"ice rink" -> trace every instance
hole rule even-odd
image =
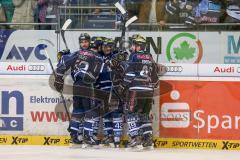
[[[111,149],[107,148],[101,149],[84,149],[64,147],[44,146],[7,146],[3,145],[5,146],[0,146],[0,159],[3,160],[240,160],[240,151],[235,151],[205,150],[173,149],[156,149],[151,151],[139,152],[135,152],[124,149]]]

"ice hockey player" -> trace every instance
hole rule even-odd
[[[130,39],[130,50],[129,48],[130,53],[131,53],[135,51],[135,45],[133,43],[136,38],[141,37],[141,35],[139,34],[133,34]]]
[[[73,144],[83,144],[97,145],[98,142],[93,133],[94,122],[98,117],[98,112],[93,99],[89,95],[93,96],[93,85],[98,77],[103,63],[100,57],[97,56],[96,53],[90,50],[90,36],[86,33],[82,33],[79,38],[80,50],[73,53],[63,55],[60,60],[57,66],[56,72],[56,76],[54,85],[57,91],[62,92],[64,83],[64,74],[69,70],[71,70],[71,75],[74,82],[73,87],[73,109],[71,117],[69,129],[71,140]],[[92,93],[88,93],[87,95],[82,95],[82,92],[80,92],[80,87],[87,87],[87,90]]]
[[[102,45],[105,38],[106,37],[102,37],[98,36],[100,37],[92,37],[91,39],[90,46],[91,50],[92,50],[97,53],[100,54],[102,54]]]
[[[102,71],[96,84],[96,88],[107,92],[108,96],[107,97],[103,97],[103,103],[104,107],[102,108],[105,108],[103,114],[103,125],[104,137],[102,141],[103,144],[109,146],[107,145],[118,147],[120,143],[120,138],[122,135],[122,122],[123,124],[122,115],[122,111],[123,110],[119,109],[120,105],[117,98],[113,99],[112,93],[113,95],[114,93],[112,81],[113,75],[111,68],[113,64],[110,64],[112,59],[114,55],[113,51],[115,50],[115,43],[112,39],[108,38],[105,38],[102,45],[102,54],[100,54],[105,64]],[[115,102],[117,103],[112,103]]]
[[[132,52],[127,63],[127,67],[125,68],[124,85],[128,90],[129,94],[127,94],[129,106],[128,107],[127,121],[129,130],[128,131],[128,136],[130,137],[129,146],[133,148],[137,147],[138,148],[152,148],[152,126],[151,121],[149,115],[150,109],[151,111],[152,102],[154,87],[158,80],[157,71],[157,65],[154,61],[151,54],[145,52],[146,42],[145,38],[141,36],[137,36],[136,39],[132,39]]]

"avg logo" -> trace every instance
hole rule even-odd
[[[169,62],[174,63],[198,63],[201,61],[203,53],[202,45],[199,39],[194,35],[190,33],[180,33],[171,38],[167,46],[167,58]]]

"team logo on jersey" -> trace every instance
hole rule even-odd
[[[78,52],[82,55],[90,57],[94,57],[95,55],[92,53],[88,51],[81,50]]]
[[[167,58],[169,62],[174,63],[198,63],[201,61],[203,53],[203,50],[201,42],[196,36],[190,33],[180,33],[171,38],[168,43],[166,53],[167,51]]]
[[[147,60],[151,60],[151,56],[149,55],[145,55],[141,54],[136,56],[138,57],[136,58]]]

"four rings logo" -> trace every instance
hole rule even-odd
[[[160,68],[160,72],[164,72],[162,73],[169,72],[177,72],[181,73],[183,71],[183,67],[181,66],[161,66]]]
[[[43,65],[29,65],[28,67],[28,71],[44,71],[45,70],[45,66]]]

